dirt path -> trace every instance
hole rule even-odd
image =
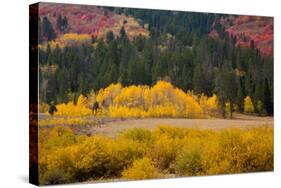
[[[156,118],[136,119],[120,120],[109,122],[104,123],[99,127],[92,127],[88,130],[90,135],[101,134],[112,136],[117,134],[123,130],[137,127],[138,128],[143,128],[154,129],[161,125],[169,125],[177,127],[190,128],[207,129],[211,129],[218,130],[228,128],[252,128],[261,126],[265,125],[269,125],[273,126],[273,117],[260,117],[244,115],[240,114],[236,114],[233,119],[182,119],[176,118],[178,119],[170,118]]]

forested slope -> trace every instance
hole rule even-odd
[[[217,94],[220,104],[224,107],[226,103],[230,103],[231,109],[236,103],[239,111],[243,109],[244,100],[247,95],[253,100],[256,112],[262,113],[273,114],[273,62],[272,49],[272,42],[265,42],[261,39],[266,27],[270,28],[273,24],[273,19],[266,20],[265,25],[260,24],[266,18],[253,17],[260,22],[253,27],[247,26],[248,34],[236,32],[245,22],[240,23],[238,17],[229,15],[137,9],[125,9],[121,8],[85,6],[57,5],[43,5],[40,10],[39,34],[40,48],[39,54],[40,62],[40,100],[45,103],[60,103],[72,100],[76,101],[80,94],[87,94],[92,91],[96,92],[100,89],[106,87],[112,83],[120,82],[123,86],[136,85],[153,85],[159,80],[164,80],[185,91],[193,91],[197,94],[203,94],[210,96]],[[273,41],[272,27],[267,36],[266,41]],[[221,20],[231,20],[231,25],[222,23]],[[237,44],[243,39],[247,45]],[[250,36],[254,36],[253,40]]]

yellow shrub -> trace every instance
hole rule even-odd
[[[205,173],[203,164],[202,159],[203,151],[204,151],[201,144],[199,140],[194,139],[194,140],[190,141],[193,143],[187,143],[184,148],[183,147],[181,152],[177,157],[175,170],[178,175],[185,176],[190,176],[201,175]]]
[[[88,139],[87,139],[79,145],[78,146],[73,148],[73,159],[75,167],[81,174],[81,176],[86,176],[86,175],[90,176],[90,174],[93,176],[99,177],[103,176],[105,172],[102,170],[106,170],[108,169],[104,169],[106,165],[110,164],[111,156],[111,149],[113,142],[114,141],[110,138],[102,136],[94,136]]]
[[[157,169],[153,166],[153,162],[149,158],[145,157],[146,158],[136,160],[134,161],[132,166],[124,171],[122,172],[122,176],[124,179],[128,179],[132,180],[137,179],[145,179],[156,178],[160,177],[160,175]]]
[[[120,177],[123,170],[132,165],[133,161],[137,159],[142,158],[146,155],[147,155],[147,149],[148,145],[147,143],[143,143],[139,141],[136,141],[132,139],[120,136],[113,144],[112,147],[111,159],[109,167],[110,168],[108,173],[112,175]]]
[[[206,174],[214,174],[229,173],[246,172],[267,171],[272,170],[273,166],[273,129],[269,127],[265,127],[261,128],[254,128],[250,130],[245,131],[238,129],[232,129],[221,132],[220,134],[212,137],[206,147],[209,150],[205,149],[203,151],[205,169],[207,169]]]
[[[153,135],[157,138],[163,136],[161,135],[165,135],[169,137],[167,138],[178,139],[176,138],[181,139],[187,136],[188,134],[189,136],[191,131],[192,133],[192,129],[189,129],[179,128],[167,125],[160,125],[162,126],[158,126],[155,131]],[[196,132],[198,132],[197,130]]]
[[[180,140],[176,138],[176,139],[171,138],[167,135],[162,135],[156,137],[153,145],[150,152],[152,154],[150,154],[153,160],[154,160],[157,167],[162,170],[166,170],[167,169],[170,173],[174,173],[174,163],[177,155],[180,150],[182,145],[181,146]]]
[[[78,139],[73,133],[71,129],[66,127],[62,127],[58,126],[59,127],[54,127],[48,134],[43,132],[40,132],[39,137],[40,141],[39,145],[42,146],[43,146],[44,149],[51,149],[49,150],[55,149],[61,147],[66,147],[74,144],[77,143],[77,139]]]
[[[151,131],[147,130],[148,129],[138,128],[134,128],[130,129],[121,133],[120,136],[122,138],[128,139],[142,143],[150,143],[152,140],[152,135]]]
[[[39,175],[40,183],[43,184],[56,184],[70,182],[73,178],[74,166],[73,161],[71,158],[72,151],[72,147],[68,147],[64,148],[61,147],[55,150],[54,149],[49,151],[45,154],[40,156],[39,161]]]
[[[44,129],[40,130],[39,139],[39,172],[40,184],[68,183],[73,182],[111,178],[138,179],[143,179],[159,177],[165,177],[174,174],[178,176],[195,175],[206,175],[228,173],[240,173],[245,172],[268,171],[273,170],[273,128],[268,126],[258,128],[246,129],[230,129],[218,131],[178,128],[170,126],[161,126],[153,130],[141,129],[137,128],[127,130],[113,138],[105,136],[82,136],[74,135],[70,129],[65,127],[58,127],[51,129]]]

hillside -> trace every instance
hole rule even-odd
[[[112,31],[115,36],[120,36],[120,32],[123,26],[128,37],[131,41],[135,37],[141,35],[146,37],[150,35],[148,28],[148,25],[155,25],[153,21],[156,19],[146,18],[146,14],[136,14],[115,8],[94,6],[72,5],[45,3],[41,3],[39,9],[40,18],[41,22],[45,17],[47,17],[54,31],[53,43],[50,45],[54,46],[57,44],[63,46],[71,44],[71,41],[80,42],[91,41],[92,38],[105,38],[108,31]],[[236,46],[251,47],[251,45],[260,50],[263,55],[272,55],[273,51],[273,18],[269,17],[247,16],[221,15],[217,15],[217,16],[209,30],[207,25],[207,32],[209,32],[209,37],[215,38],[220,36],[222,32],[223,32],[233,39]],[[63,23],[63,18],[66,18],[67,28],[62,28],[58,23],[59,18]],[[42,41],[50,41],[47,36],[42,36]],[[185,18],[183,14],[181,18],[173,21],[190,19],[189,17]],[[196,23],[189,23],[192,25],[187,25],[187,29],[191,26],[196,26]],[[166,31],[168,32],[171,24],[169,24]],[[165,25],[165,20],[161,20]],[[165,16],[161,15],[158,19]],[[203,20],[195,20],[199,22]],[[174,15],[169,15],[173,17]]]
[[[261,114],[273,115],[273,57],[272,53],[273,43],[273,19],[266,17],[237,16],[231,15],[142,9],[121,8],[43,3],[40,7],[39,34],[40,84],[40,100],[46,104],[68,102],[69,100],[76,101],[80,94],[87,95],[92,92],[96,92],[113,84],[119,83],[123,86],[139,85],[152,86],[160,80],[169,82],[176,87],[184,91],[191,91],[198,95],[203,94],[210,97],[214,94],[221,97],[221,103],[228,103],[230,108],[234,108],[234,103],[236,111],[242,112],[245,98],[253,107],[249,110]],[[246,46],[249,48],[238,48],[238,46]],[[257,48],[263,53],[257,53]]]
[[[110,8],[105,8],[96,6],[74,5],[55,4],[49,3],[41,3],[39,9],[40,20],[43,21],[44,17],[48,18],[49,22],[50,22],[53,29],[56,40],[62,39],[65,33],[77,34],[82,35],[82,38],[89,37],[99,38],[104,37],[108,31],[112,31],[115,36],[119,36],[121,29],[123,26],[129,39],[131,39],[139,35],[148,36],[149,34],[148,30],[146,29],[147,25],[142,24],[138,23],[141,22],[132,17],[121,14],[117,14],[109,9]],[[64,22],[63,18],[66,18],[66,24],[67,28],[63,28],[63,26],[61,26]],[[47,41],[49,39],[43,36],[43,41]],[[62,24],[58,24],[60,18],[62,23]]]
[[[271,55],[273,52],[273,18],[269,17],[246,16],[226,16],[222,17],[213,24],[213,29],[210,31],[209,36],[214,37],[218,37],[218,32],[216,28],[219,25],[221,25],[225,32],[231,37],[235,38],[235,46],[242,46],[251,47],[251,45],[259,49],[262,54],[267,55]]]

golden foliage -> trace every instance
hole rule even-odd
[[[97,100],[103,108],[103,114],[112,117],[175,117],[196,118],[200,118],[204,117],[201,106],[200,106],[196,96],[189,92],[185,92],[179,89],[174,87],[168,82],[162,81],[158,81],[153,87],[143,86],[139,85],[138,87],[134,85],[126,87],[122,87],[121,84],[112,84],[106,88],[99,91],[97,96]],[[208,99],[206,96],[206,100],[208,101],[206,110],[210,110],[210,114],[217,109],[216,98],[215,95]]]
[[[67,33],[54,40],[46,42],[45,44],[38,45],[38,47],[45,50],[47,49],[47,45],[49,45],[51,49],[55,49],[58,45],[60,48],[64,48],[66,46],[70,46],[78,44],[78,45],[85,44],[91,44],[91,35],[89,34],[83,34],[71,33]]]
[[[91,115],[92,113],[93,112],[89,109],[83,106],[80,106],[76,105],[72,102],[68,102],[67,104],[60,104],[56,105],[57,111],[56,113],[55,111],[55,115],[59,115],[74,116],[78,116]]]
[[[73,102],[67,102],[69,103],[65,104],[64,103],[56,105],[57,111],[56,113],[55,111],[55,115],[59,115],[74,116],[80,116],[91,115],[93,114],[92,110],[86,107],[86,101],[87,99],[82,95],[81,94],[78,98],[76,106]]]
[[[94,91],[90,91],[87,95],[86,99],[87,99],[85,102],[85,106],[90,109],[94,108],[93,107],[93,105],[96,101],[96,95]]]
[[[146,157],[134,161],[132,166],[127,169],[123,171],[122,176],[125,179],[131,179],[129,180],[138,179],[147,179],[156,178],[160,177],[160,173],[158,171],[153,165],[153,164],[152,160]]]
[[[110,107],[108,106],[113,105],[113,101],[116,96],[120,93],[122,86],[120,83],[115,84],[113,83],[108,86],[108,87],[104,89],[100,89],[98,92],[97,97],[96,95],[96,100],[100,105],[101,106],[106,107]]]
[[[135,118],[158,117],[187,118],[207,118],[219,116],[219,109],[218,98],[216,93],[209,97],[203,94],[199,95],[195,95],[192,91],[185,92],[180,89],[175,87],[170,83],[166,81],[159,81],[151,87],[144,85],[133,85],[124,87],[119,83],[111,83],[108,87],[100,89],[98,92],[91,91],[85,98],[82,94],[78,98],[76,105],[71,101],[65,104],[58,104],[57,107],[58,111],[54,115],[69,115],[82,116],[87,115],[104,116],[116,118]],[[251,99],[248,95],[244,101],[244,112],[254,112],[254,107]],[[230,103],[226,101],[225,106],[226,113],[230,113]],[[235,111],[239,111],[238,105],[233,103],[233,108]],[[263,105],[258,103],[260,107]],[[95,109],[93,109],[95,103]]]
[[[253,104],[250,96],[246,96],[244,100],[244,112],[248,112],[249,113],[254,112],[254,105]]]
[[[77,106],[81,107],[85,107],[86,105],[86,101],[87,101],[86,97],[82,96],[84,95],[79,95],[78,99],[77,100]]]
[[[98,135],[89,137],[85,136],[74,135],[69,128],[61,127],[54,128],[50,131],[47,129],[41,131],[39,135],[39,172],[40,184],[70,183],[71,182],[103,179],[108,178],[143,179],[167,176],[174,173],[178,176],[197,175],[206,175],[226,173],[236,173],[262,171],[271,171],[273,168],[273,128],[268,126],[250,129],[232,129],[217,131],[177,128],[170,126],[162,126],[152,131],[145,129],[133,129],[127,130],[114,138]]]
[[[68,33],[67,33],[63,35],[56,41],[58,43],[60,47],[68,46],[76,44],[90,44],[91,42],[91,35],[87,34]],[[52,46],[51,47],[52,49]]]
[[[128,118],[132,117],[136,118],[153,117],[167,117],[202,118],[217,116],[218,110],[218,105],[217,96],[215,95],[208,97],[202,94],[199,98],[191,92],[185,92],[180,89],[174,87],[171,83],[164,81],[159,81],[152,87],[141,85],[135,85],[124,87],[119,83],[111,83],[108,87],[100,89],[97,93],[93,92],[89,93],[86,98],[82,95],[79,96],[76,105],[71,101],[65,104],[59,104],[56,106],[58,111],[54,114],[56,115],[81,116],[86,115],[107,116],[117,118]],[[92,111],[94,102],[98,102],[99,109]]]
[[[216,95],[214,94],[213,93],[212,97],[208,98],[207,103],[207,107],[209,111],[211,114],[216,113],[216,112],[218,108],[218,99]]]

